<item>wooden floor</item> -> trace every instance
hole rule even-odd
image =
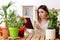
[[[36,35],[29,35],[27,36],[26,36],[22,38],[20,37],[15,39],[7,38],[8,39],[0,38],[0,40],[49,40],[44,38],[46,37],[42,36]],[[56,38],[55,40],[60,40],[60,39]]]

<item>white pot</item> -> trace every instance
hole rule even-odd
[[[56,29],[46,29],[46,39],[55,39],[55,34],[56,36],[55,30]]]

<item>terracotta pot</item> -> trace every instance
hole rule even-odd
[[[0,36],[2,36],[2,28],[0,26]]]
[[[9,32],[7,27],[3,28],[2,29],[2,34],[4,38],[8,38],[9,36]]]

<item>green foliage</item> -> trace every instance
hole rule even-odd
[[[4,21],[1,21],[0,24],[5,21],[6,21],[7,17],[8,15],[7,10],[12,4],[12,2],[9,2],[8,5],[2,6],[2,8],[3,12],[1,13],[0,14],[2,17],[5,17],[0,19],[4,19]],[[4,23],[8,24],[6,22]]]
[[[12,4],[12,2],[9,2],[8,5],[4,6],[2,6],[2,9],[4,13],[5,18],[7,18],[7,10]]]
[[[10,27],[20,27],[18,28],[23,27],[24,19],[25,18],[21,18],[17,16],[13,13],[15,13],[15,11],[12,11],[12,12],[8,14],[8,18],[6,22],[7,22],[7,26]]]
[[[53,28],[57,29],[58,27],[58,21],[57,23],[58,17],[58,12],[53,8],[49,13],[47,16],[47,17],[49,21],[48,26],[50,27],[48,28]]]
[[[20,27],[18,28],[23,27],[24,19],[23,17],[21,18],[17,16],[16,17],[15,11],[10,11],[12,12],[7,13],[7,9],[12,5],[12,2],[9,2],[8,5],[2,7],[3,13],[4,14],[0,14],[0,15],[5,17],[3,18],[4,20],[0,22],[0,24],[3,22],[5,22],[6,27]]]

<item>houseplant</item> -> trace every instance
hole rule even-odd
[[[49,21],[49,25],[48,23],[49,28],[59,29],[58,28],[58,12],[53,8],[49,13],[47,16],[47,17]]]
[[[14,13],[16,12],[12,11],[13,12],[9,13],[8,17],[6,23],[7,21],[7,26],[9,30],[10,34],[11,39],[12,38],[14,38],[18,37],[18,28],[17,23],[18,25],[17,17]]]
[[[8,9],[12,4],[10,1],[7,5],[3,6],[2,7],[2,11],[4,12],[0,13],[0,15],[3,17],[1,18],[0,19],[4,19],[0,22],[1,25],[1,23],[5,23],[3,24],[6,26],[2,28],[3,37],[6,38],[10,35],[9,34],[8,30],[7,25],[4,24],[7,24],[6,20],[7,18],[7,14],[8,16],[7,11]]]
[[[24,27],[24,21],[25,23],[24,18],[25,17],[20,17],[19,15],[20,19],[20,23],[19,34],[18,33],[19,37],[24,37],[24,33],[26,29],[25,25]]]
[[[55,30],[54,32],[56,31],[56,39],[58,37],[59,31],[58,20],[58,13],[53,7],[51,11],[50,9],[49,15],[48,13],[47,17],[49,21],[48,26],[49,26],[48,29]],[[55,33],[52,34],[54,35]]]
[[[21,30],[18,29],[23,28],[24,28],[23,23],[24,25],[24,17],[20,18],[19,16],[16,16],[15,11],[13,11],[9,13],[8,16],[6,23],[7,21],[7,27],[9,28],[10,36],[11,38],[15,38],[18,37],[18,36],[19,30],[21,34]],[[20,36],[21,36],[21,35],[20,34]]]
[[[21,30],[19,29],[23,28],[24,18],[21,18],[15,15],[14,16],[14,11],[11,15],[11,13],[9,14],[9,18],[7,22],[9,24],[7,25],[9,28],[9,30],[11,34],[10,33],[11,37],[15,37],[14,38],[17,37],[19,32],[21,33]],[[20,37],[22,36],[20,35],[19,35]],[[24,35],[23,32],[22,34]],[[13,35],[15,34],[15,36]],[[13,15],[12,16],[12,14],[13,14]],[[16,35],[15,33],[16,32]]]

